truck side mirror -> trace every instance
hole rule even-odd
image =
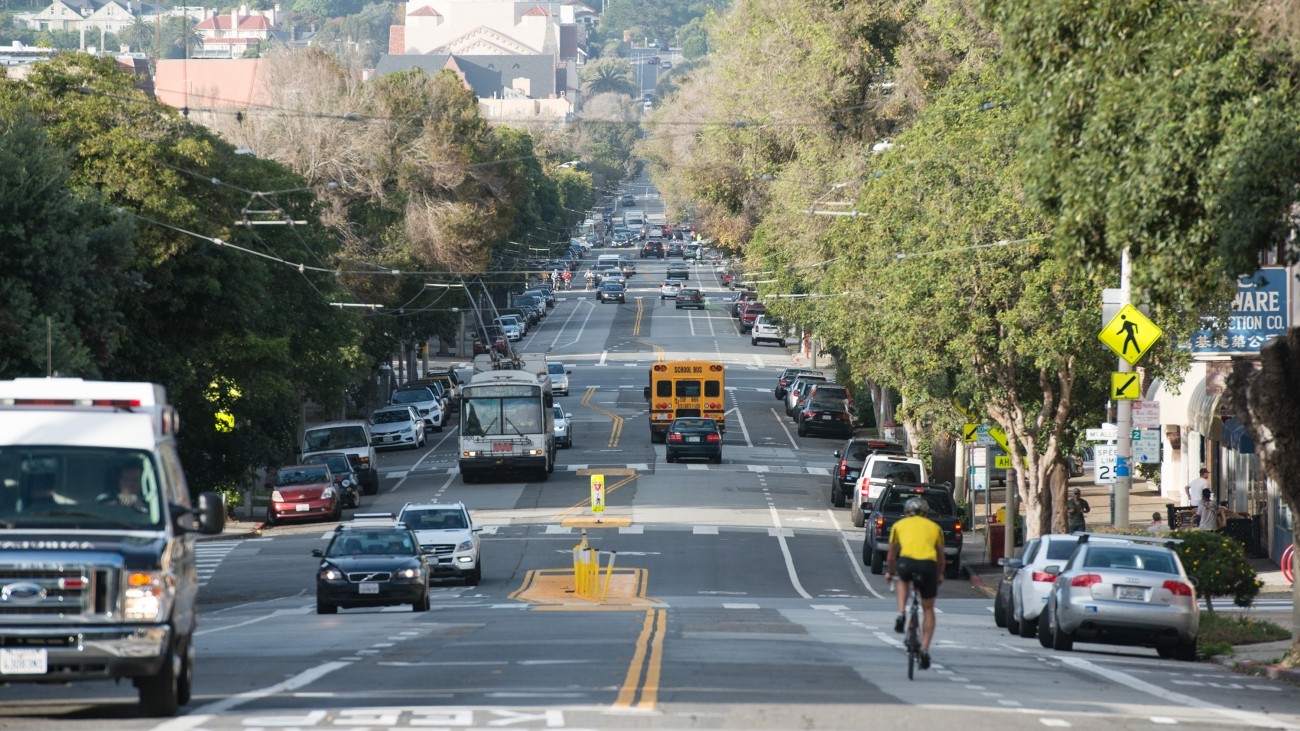
[[[650,401],[650,386],[645,386],[643,389],[643,396],[645,401]]]
[[[220,495],[212,491],[203,491],[198,496],[198,509],[197,513],[199,532],[207,534],[219,534],[224,530],[226,518],[226,507]]]

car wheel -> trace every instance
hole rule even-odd
[[[184,663],[178,656],[178,652],[183,652],[185,648],[178,648],[173,644],[155,675],[141,678],[137,681],[137,685],[141,715],[148,717],[167,717],[176,715],[179,705],[180,686],[178,666]]]
[[[422,434],[417,444],[417,448],[422,448],[426,446],[427,441],[425,436]]]
[[[1197,659],[1197,642],[1195,638],[1186,642],[1180,642],[1176,647],[1174,658],[1180,661],[1195,662]]]
[[[801,437],[807,436],[807,430],[803,424],[800,424],[797,430],[797,434]]]
[[[873,546],[871,560],[871,573],[874,575],[879,575],[883,573],[884,567],[884,552],[876,550]]]
[[[759,344],[759,340],[752,338],[751,339],[751,346],[756,346]]]
[[[845,507],[847,502],[844,491],[838,485],[832,485],[831,490],[831,503],[834,507],[841,508]]]
[[[465,576],[464,582],[466,586],[475,586],[480,583],[482,574],[481,567],[481,558],[480,562],[473,571]]]
[[[784,340],[780,340],[779,342],[779,346],[783,348],[786,347],[786,341]]]
[[[461,474],[462,481],[466,484],[474,484],[476,477],[471,473],[462,471]]]
[[[343,515],[343,507],[341,499],[336,501],[335,510],[331,513],[330,520],[337,522],[341,520]]]
[[[865,524],[865,517],[860,506],[855,505],[851,507],[851,516],[852,522],[855,527],[863,527]]]
[[[1000,628],[1007,626],[1007,616],[1008,612],[1003,592],[998,591],[996,595],[993,610],[995,625]]]
[[[412,612],[427,612],[430,608],[430,601],[428,593],[428,586],[426,581],[423,594],[416,601],[412,603]]]
[[[674,462],[674,455],[669,451],[665,451],[665,462],[670,463]]]
[[[318,597],[316,605],[316,614],[336,614],[338,610],[338,606],[321,601]]]
[[[1007,606],[1004,611],[1004,622],[1000,626],[1004,626],[1010,635],[1019,635],[1021,631],[1022,621],[1016,618],[1014,606]]]
[[[439,433],[443,431],[443,426],[440,424],[434,427],[434,432]]]
[[[960,558],[960,554],[945,563],[945,579],[958,579],[960,575],[960,569],[961,565]]]
[[[1051,633],[1051,649],[1059,651],[1071,651],[1073,647],[1073,636],[1062,630],[1058,621],[1051,621],[1050,625]]]
[[[721,464],[722,462],[722,456],[720,451],[712,460],[714,464]]]
[[[276,524],[274,514],[268,509],[264,523],[264,526],[268,527],[272,527]]]
[[[1045,608],[1040,614],[1036,625],[1036,634],[1041,646],[1047,648],[1051,648],[1051,631],[1048,619],[1048,613]]]

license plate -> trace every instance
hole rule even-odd
[[[1143,600],[1145,597],[1144,589],[1140,587],[1118,587],[1118,598],[1129,600]]]
[[[692,443],[699,443],[702,439],[698,436],[687,436],[687,442]]]
[[[299,503],[295,505],[295,510],[298,512],[306,512],[310,510],[310,505],[303,503]]]
[[[359,585],[359,594],[379,594],[379,586],[377,582],[361,582]]]
[[[511,452],[514,446],[509,442],[493,442],[493,452]]]
[[[829,414],[824,414],[820,416],[821,420],[828,421],[832,419],[831,415]]]
[[[48,670],[47,664],[48,660],[46,649],[0,649],[0,674],[18,674],[27,675],[46,674]]]

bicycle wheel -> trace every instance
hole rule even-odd
[[[914,604],[910,607],[907,631],[905,637],[908,665],[908,679],[913,680],[915,666],[920,652],[919,619],[916,605]]]
[[[1289,583],[1294,583],[1293,562],[1293,553],[1294,545],[1287,547],[1283,553],[1279,563],[1283,575]]]
[[[907,676],[910,681],[914,676],[914,669],[916,662],[916,653],[915,644],[909,632],[909,636],[906,642],[907,646]]]

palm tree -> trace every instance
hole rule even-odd
[[[629,79],[631,70],[627,63],[620,60],[609,59],[595,62],[589,65],[583,74],[585,78],[584,90],[588,96],[611,92],[636,97],[639,91],[638,87]]]
[[[164,23],[163,35],[167,58],[188,58],[193,56],[195,51],[202,48],[204,39],[195,28],[195,22],[186,15],[168,17]]]
[[[157,31],[156,25],[137,15],[130,24],[120,30],[117,35],[120,41],[129,46],[133,52],[147,53],[153,49]]]

